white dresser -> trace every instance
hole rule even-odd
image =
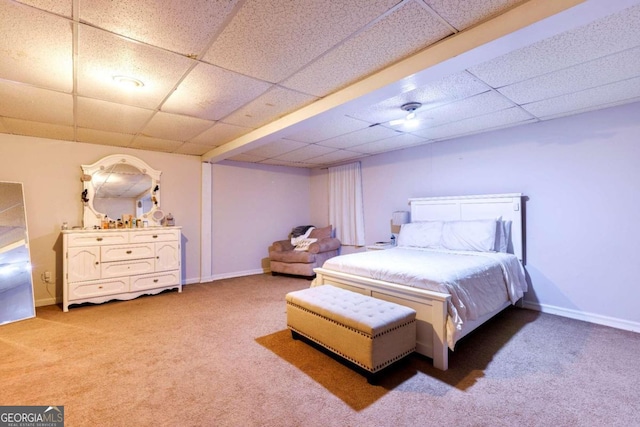
[[[63,230],[63,310],[67,312],[70,305],[88,302],[100,303],[115,299],[119,300],[132,299],[145,294],[156,294],[168,289],[177,289],[182,292],[181,275],[181,234],[180,227],[155,227],[149,228],[103,230]]]

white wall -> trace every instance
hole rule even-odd
[[[526,194],[526,267],[532,286],[525,298],[527,306],[567,316],[633,330],[640,330],[640,310],[636,307],[640,297],[640,264],[636,259],[640,249],[640,139],[640,102],[629,105],[441,142],[362,159],[365,212],[366,242],[387,239],[390,231],[389,220],[393,210],[406,210],[409,197],[519,192]],[[317,188],[321,187],[326,171],[315,171],[313,178]],[[312,205],[321,205],[325,196],[314,190]]]
[[[287,239],[293,227],[310,223],[310,173],[308,169],[260,165],[227,161],[212,165],[212,275],[211,279],[215,279],[261,273],[269,270],[268,261],[268,248],[274,241]]]
[[[154,168],[162,171],[161,181],[162,209],[173,214],[177,225],[182,226],[183,238],[183,279],[186,283],[199,281],[200,259],[200,158],[196,157],[47,139],[0,134],[0,180],[22,182],[24,186],[36,305],[53,304],[62,297],[62,241],[60,233],[60,225],[66,221],[71,226],[82,224],[82,205],[80,198],[82,189],[80,164],[92,164],[106,155],[122,153],[137,156]],[[56,282],[48,285],[42,282],[41,273],[45,271],[51,271]]]
[[[407,209],[407,198],[424,196],[513,192],[525,193],[527,269],[532,287],[526,298],[527,305],[564,315],[635,330],[640,329],[640,313],[635,305],[640,298],[640,287],[636,286],[640,268],[635,258],[640,248],[640,229],[637,225],[640,202],[639,180],[640,146],[637,136],[640,132],[640,103],[452,140],[362,159],[366,239],[368,243],[389,238],[391,211]],[[162,172],[162,209],[172,213],[183,229],[184,279],[188,283],[200,281],[200,161],[198,157],[0,134],[0,180],[24,182],[36,300],[40,306],[60,299],[62,278],[60,226],[64,220],[78,226],[82,219],[80,164],[89,164],[108,154],[125,153],[137,156]],[[285,239],[293,226],[307,223],[324,225],[328,219],[327,171],[223,162],[212,166],[212,279],[257,273],[267,270],[268,247],[274,240]],[[45,285],[39,278],[43,271],[53,271],[57,284]]]

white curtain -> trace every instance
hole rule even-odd
[[[355,163],[329,168],[329,219],[336,231],[336,237],[341,240],[343,245],[365,246],[364,229],[364,220],[362,187],[361,166],[358,162]]]

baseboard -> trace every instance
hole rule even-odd
[[[51,305],[54,305],[58,303],[55,297],[48,297],[50,298],[46,298],[35,300],[35,307],[39,307]]]
[[[554,306],[523,301],[522,307],[524,308],[560,316],[619,329],[635,332],[640,332],[640,323],[628,321],[623,319],[616,318],[575,310]]]
[[[249,270],[234,272],[218,274],[214,274],[210,277],[201,279],[201,283],[218,280],[231,278],[247,276],[252,275],[264,274],[268,272],[263,269],[255,269],[253,270]]]

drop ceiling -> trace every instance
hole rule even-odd
[[[0,0],[0,133],[31,136],[199,156],[204,162],[227,160],[309,168],[324,167],[372,155],[486,131],[545,120],[640,100],[640,0],[474,0],[297,0],[192,0],[186,3],[172,0]],[[392,127],[390,123],[407,115],[400,107],[406,102],[421,102],[415,122]],[[126,89],[113,80],[117,75],[139,79],[144,86]]]

